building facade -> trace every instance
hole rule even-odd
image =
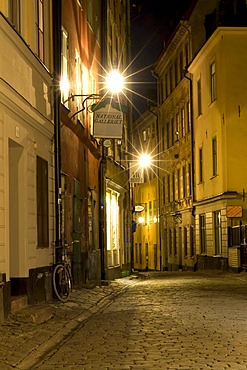
[[[195,141],[195,176],[196,192],[195,196],[196,252],[198,256],[198,268],[215,268],[220,269],[229,267],[238,271],[241,267],[240,254],[240,245],[236,246],[232,245],[230,230],[234,226],[246,223],[246,208],[245,191],[246,183],[245,158],[246,148],[245,144],[246,122],[245,109],[246,105],[245,88],[247,77],[245,65],[245,46],[247,36],[245,27],[218,27],[193,61],[189,69],[193,77],[193,99],[195,107],[194,113]]]
[[[118,94],[112,95],[112,99],[126,107],[123,117],[123,130],[121,139],[111,139],[109,148],[103,145],[100,169],[100,207],[101,211],[100,216],[100,240],[102,277],[106,279],[114,279],[130,272],[131,251],[130,228],[129,182],[128,163],[128,131],[130,115],[128,108],[128,101],[123,90]],[[109,0],[102,3],[102,13],[104,21],[107,26],[102,32],[102,64],[105,70],[109,72],[113,69],[117,70],[125,76],[128,72],[129,60],[130,56],[129,51],[130,33],[130,4],[129,0],[120,1]]]
[[[194,1],[173,33],[155,65],[155,73],[158,81],[159,125],[159,149],[160,157],[159,176],[161,184],[159,197],[160,203],[160,225],[161,241],[162,269],[167,270],[195,270],[197,266],[197,259],[195,245],[195,225],[194,202],[194,170],[193,117],[192,84],[187,72],[188,66],[206,39],[204,24],[205,15],[212,12],[216,5],[216,1]]]
[[[133,131],[131,132],[132,152],[132,160],[130,163],[130,176],[132,200],[132,220],[133,226],[132,230],[133,234],[132,238],[133,258],[132,264],[135,270],[161,270],[161,264],[160,238],[159,234],[160,230],[159,205],[159,187],[160,183],[158,173],[158,168],[160,164],[158,152],[158,143],[157,118],[156,108],[151,107],[150,111],[144,112],[133,124]],[[150,156],[150,165],[142,167],[139,161],[143,154]],[[140,173],[140,177],[136,175]]]
[[[72,247],[72,271],[75,284],[100,283],[100,278],[99,221],[99,163],[101,156],[101,149],[97,142],[92,136],[92,126],[93,118],[89,108],[95,101],[99,93],[100,87],[99,79],[102,74],[101,57],[101,30],[102,26],[101,9],[101,1],[90,2],[84,1],[62,1],[61,65],[61,162],[62,212],[62,239]]]
[[[0,2],[0,47],[1,51],[0,66],[0,153],[0,184],[0,278],[1,282],[0,295],[0,321],[7,316],[15,302],[14,298],[22,296],[26,302],[35,303],[51,298],[51,267],[53,260],[54,222],[54,163],[53,159],[54,143],[54,134],[52,96],[53,87],[52,72],[52,25],[51,1],[42,2],[34,1],[25,6],[19,2]]]

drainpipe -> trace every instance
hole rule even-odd
[[[163,268],[162,261],[162,234],[162,229],[160,219],[161,203],[160,205],[161,193],[161,189],[160,180],[158,180],[158,187],[159,207],[159,237],[160,257],[160,268],[161,272]],[[158,114],[153,112],[149,106],[149,111],[156,116],[156,134],[158,138],[158,143],[160,143],[159,126],[159,111],[158,109]],[[157,83],[157,85],[160,81],[159,76],[153,69],[151,72],[154,78],[156,79]],[[156,90],[157,96],[157,104],[159,110],[159,88],[158,85]],[[160,156],[159,144],[158,147],[158,161]],[[160,171],[158,167],[158,176],[159,178]]]
[[[192,215],[195,216],[194,213],[194,206],[195,198],[194,185],[195,187],[194,180],[194,171],[195,167],[194,160],[194,131],[193,112],[193,85],[192,80],[191,78],[187,76],[188,71],[186,68],[184,72],[184,76],[188,81],[189,79],[190,87],[190,97],[191,117],[191,175],[190,173],[191,179],[191,189],[192,195],[191,193],[192,199]]]
[[[105,281],[106,275],[106,270],[105,266],[106,260],[106,226],[106,194],[105,177],[106,167],[107,147],[106,149],[102,143],[102,156],[100,164],[99,188],[100,194],[100,205],[99,224],[100,230],[99,234],[99,238],[101,254],[101,279]],[[102,22],[101,29],[102,27],[101,52],[101,63],[104,69],[108,70],[107,65],[107,7],[108,1],[102,1],[101,6],[101,18]]]
[[[53,48],[54,78],[54,131],[55,153],[55,218],[56,226],[55,224],[56,247],[61,246],[61,217],[62,213],[61,194],[61,150],[60,127],[60,114],[61,92],[59,88],[58,88],[60,80],[61,74],[61,19],[62,15],[61,0],[53,0],[52,4],[53,20]],[[57,248],[55,257],[57,262],[59,250]]]

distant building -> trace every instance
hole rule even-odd
[[[192,3],[161,54],[155,66],[155,73],[158,81],[159,123],[159,152],[162,165],[158,175],[163,184],[160,193],[160,238],[163,270],[209,268],[224,269],[230,267],[238,271],[247,259],[246,251],[240,247],[240,241],[246,241],[245,228],[238,229],[238,238],[233,236],[237,232],[231,228],[245,222],[245,176],[238,166],[244,168],[244,127],[239,125],[244,117],[242,112],[243,104],[239,96],[244,96],[245,73],[244,66],[244,49],[246,18],[246,3],[242,1],[197,1]],[[234,101],[238,115],[238,126],[233,105]]]
[[[160,219],[162,266],[163,270],[189,269],[193,271],[196,267],[196,261],[194,219],[194,211],[193,207],[194,197],[194,177],[193,134],[191,84],[189,78],[186,78],[187,68],[193,57],[205,41],[205,36],[203,20],[206,12],[211,12],[216,5],[216,1],[205,2],[199,1],[192,4],[178,25],[155,65],[155,72],[158,81],[159,125],[159,144],[160,162],[159,177],[161,185],[160,198]]]
[[[132,218],[135,223],[136,227],[132,237],[133,258],[132,267],[139,270],[161,270],[161,259],[159,229],[160,225],[159,204],[159,194],[160,184],[158,174],[158,169],[160,165],[158,151],[158,133],[156,108],[150,106],[150,111],[145,111],[133,124],[133,129],[131,133],[132,153],[132,159],[130,162],[130,176],[132,204]],[[144,153],[150,156],[151,161],[150,165],[142,167],[139,161]],[[134,175],[140,172],[141,174],[140,178]]]

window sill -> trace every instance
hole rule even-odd
[[[212,180],[219,176],[220,175],[216,174],[214,175],[209,179]]]

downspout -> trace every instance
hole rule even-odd
[[[160,214],[161,206],[160,202],[161,196],[161,189],[159,177],[160,173],[159,166],[158,169],[158,187],[159,207],[159,237],[160,257],[160,270],[162,271],[163,266],[162,265],[162,250],[161,246],[162,244],[161,229]],[[154,113],[149,107],[149,111],[156,116],[156,131],[158,139],[158,143],[160,143],[159,126],[159,114]],[[156,74],[154,70],[151,72],[154,78],[156,79],[158,85],[159,81],[159,77],[158,74]],[[158,94],[159,89],[157,86],[156,90],[157,98],[157,103],[159,109],[159,92]],[[159,144],[158,147],[158,161],[160,156]]]
[[[133,199],[132,190],[133,190],[132,186],[129,181],[128,186],[128,195],[129,193],[128,200],[129,207],[128,216],[128,230],[126,231],[130,245],[128,246],[130,250],[130,275],[134,269],[134,254],[133,235],[132,228],[133,212],[132,214],[133,206]],[[130,5],[130,0],[127,0],[126,4],[127,8],[127,34],[128,32],[127,39],[128,50],[127,54],[128,56],[127,65],[131,67],[131,32]],[[132,105],[128,103],[128,109],[127,118],[128,122],[127,125],[128,139],[132,126],[133,117]],[[127,151],[129,154],[129,144],[127,140]],[[130,99],[132,102],[132,94],[130,91]],[[133,142],[132,140],[131,138],[131,142]],[[129,261],[125,261],[128,263]],[[125,254],[128,255],[128,253]],[[131,74],[131,69],[130,72]],[[129,167],[128,170],[129,172]]]
[[[101,254],[101,279],[105,281],[106,275],[106,267],[105,269],[106,258],[105,253],[106,255],[106,191],[105,180],[107,148],[102,145],[102,155],[100,165],[99,187],[100,193],[99,228],[100,226],[99,238]],[[101,4],[101,63],[104,69],[108,70],[107,65],[107,7],[108,1],[102,1]]]
[[[61,191],[61,149],[60,126],[60,115],[61,93],[59,86],[61,75],[61,21],[62,15],[61,0],[52,0],[53,24],[53,52],[54,74],[54,139],[55,149],[54,147],[55,155],[55,224],[55,237],[56,247],[61,246],[62,240],[61,236],[62,214]],[[56,254],[55,256],[57,262],[58,256],[59,251],[60,250],[56,249]]]
[[[188,81],[189,79],[190,87],[190,96],[191,118],[190,116],[191,122],[191,175],[190,173],[191,178],[191,182],[192,210],[192,215],[195,216],[194,211],[195,193],[194,189],[195,185],[194,176],[195,163],[194,158],[194,131],[193,112],[193,83],[191,78],[187,76],[188,71],[186,68],[184,75],[184,76]]]

